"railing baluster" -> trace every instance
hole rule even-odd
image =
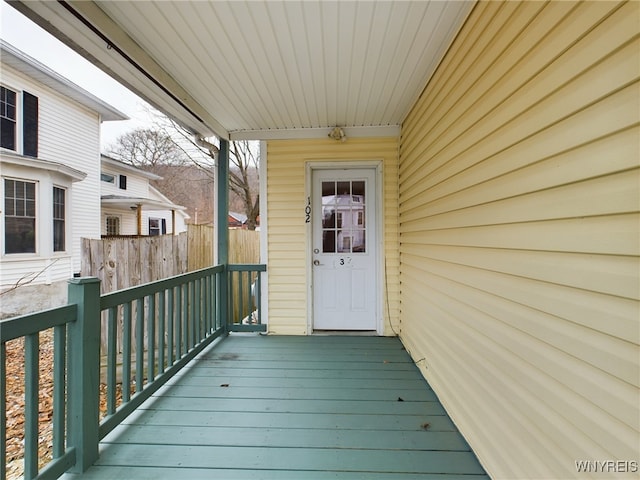
[[[174,361],[175,342],[174,337],[174,316],[175,318],[174,304],[175,288],[171,287],[168,291],[168,304],[167,308],[168,312],[167,339],[168,350],[167,353],[167,363],[169,366],[173,365]]]
[[[188,350],[192,349],[195,343],[195,339],[197,330],[196,317],[196,312],[195,291],[196,281],[189,282],[189,341]]]
[[[40,334],[36,333],[25,336],[25,349],[24,353],[25,363],[25,421],[24,444],[24,479],[32,479],[36,477],[38,472],[38,435],[39,413],[39,336]]]
[[[117,307],[108,308],[107,333],[107,389],[106,393],[107,399],[107,415],[111,415],[115,412],[116,406],[116,366],[117,326],[116,322],[117,312]]]
[[[257,323],[261,325],[262,323],[262,319],[261,296],[261,281],[262,277],[260,272],[257,272],[256,278],[255,291],[255,296],[257,315]]]
[[[188,296],[189,284],[187,283],[182,286],[181,292],[182,298],[182,310],[181,314],[182,328],[182,351],[183,357],[188,351],[189,325],[189,307]]]
[[[202,303],[201,290],[202,284],[202,279],[196,280],[194,285],[195,289],[194,296],[195,296],[194,300],[195,306],[194,315],[194,319],[196,327],[196,335],[194,335],[194,340],[193,345],[199,343],[199,339],[203,336],[204,327],[203,329]]]
[[[253,310],[253,305],[252,286],[252,272],[248,271],[247,274],[247,285],[246,283],[247,291],[247,307],[248,323],[251,324],[253,323],[253,318],[252,314]]]
[[[148,320],[147,343],[147,384],[153,381],[155,377],[155,343],[156,309],[156,294],[149,295],[148,312]]]
[[[122,391],[123,403],[130,401],[131,381],[131,325],[132,321],[131,312],[131,302],[126,302],[123,306],[123,334],[122,357]]]
[[[136,302],[137,309],[136,314],[136,382],[136,393],[141,392],[143,388],[144,376],[144,302],[144,298],[139,298]]]
[[[243,289],[243,282],[244,272],[240,271],[241,272],[237,272],[237,283],[236,283],[238,291],[238,313],[237,311],[238,318],[234,318],[234,323],[238,323],[241,324],[243,319],[244,300]]]
[[[159,323],[158,334],[158,373],[160,374],[165,371],[165,341],[166,321],[165,317],[166,313],[165,310],[166,300],[166,290],[163,290],[158,293],[158,319]]]
[[[212,276],[212,287],[211,296],[212,304],[213,326],[214,330],[217,330],[220,326],[220,315],[219,315],[217,298],[218,290],[218,278],[219,274],[215,273]]]
[[[207,334],[212,333],[215,328],[213,322],[213,308],[212,310],[213,302],[213,288],[214,276],[209,274],[206,278],[206,296],[207,306],[206,310],[207,328]]]
[[[53,459],[58,458],[65,454],[65,416],[66,394],[66,325],[59,325],[54,328],[54,354],[53,399]]]
[[[182,357],[182,353],[183,331],[182,333],[183,317],[182,299],[183,285],[177,287],[176,292],[176,310],[177,318],[175,319],[176,325],[176,338],[175,342],[176,346],[176,360],[178,360]]]

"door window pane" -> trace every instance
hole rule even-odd
[[[365,181],[323,181],[322,186],[322,223],[323,253],[346,253],[365,252],[366,237],[365,220]]]

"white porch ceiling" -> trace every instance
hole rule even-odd
[[[10,1],[12,5],[100,66],[150,103],[200,134],[234,139],[243,138],[257,139],[326,136],[330,127],[343,126],[349,136],[397,133],[401,124],[428,81],[473,6],[473,2],[420,0],[410,1],[97,1],[24,2]]]

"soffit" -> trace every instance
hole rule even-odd
[[[271,138],[282,136],[326,135],[327,127],[340,126],[359,133],[391,131],[400,125],[419,96],[473,6],[473,2],[419,1],[182,1],[9,2],[38,23],[73,46],[154,105],[199,133],[216,135],[226,138]]]

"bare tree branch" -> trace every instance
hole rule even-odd
[[[6,290],[0,292],[0,296],[8,293],[33,282],[47,270],[61,259],[53,259],[53,261],[47,265],[37,273],[32,272],[28,273],[19,278],[15,284],[14,284]]]

